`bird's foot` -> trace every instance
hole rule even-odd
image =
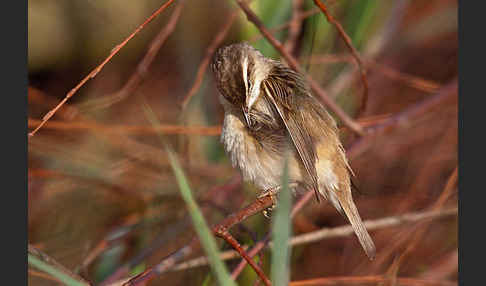
[[[276,186],[276,187],[268,189],[264,191],[259,195],[258,194],[258,198],[262,198],[268,196],[270,196],[272,200],[272,206],[269,207],[264,210],[263,211],[263,215],[267,218],[271,218],[272,211],[276,208],[278,199],[277,196],[280,191],[283,187],[281,186]],[[288,188],[293,191],[291,192],[295,195],[294,191],[298,185],[297,183],[289,183]]]
[[[278,187],[273,188],[269,189],[268,189],[262,192],[258,197],[258,198],[262,198],[268,196],[270,196],[272,200],[272,205],[264,210],[263,209],[263,214],[267,219],[271,218],[272,211],[274,210],[277,204],[277,195],[279,191],[282,188]]]

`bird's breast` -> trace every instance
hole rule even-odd
[[[281,185],[282,172],[284,165],[284,159],[286,135],[279,130],[272,131],[268,130],[262,131],[254,131],[247,128],[242,117],[234,112],[226,112],[223,124],[221,139],[225,149],[229,156],[233,166],[239,168],[242,174],[244,180],[251,182],[263,190],[265,190]],[[291,181],[300,181],[301,175],[301,169],[295,158],[292,154],[289,161],[289,176]]]

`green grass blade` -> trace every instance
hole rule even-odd
[[[271,265],[271,276],[274,286],[281,286],[288,285],[290,276],[290,257],[291,249],[288,243],[291,233],[290,213],[291,203],[291,196],[288,184],[288,160],[285,161],[283,176],[282,188],[279,193],[279,199],[272,226],[273,247]]]
[[[345,30],[352,40],[352,42],[356,49],[360,50],[364,39],[368,36],[370,27],[372,23],[375,19],[375,14],[380,6],[377,1],[359,1],[355,3],[349,2],[348,11],[346,18]]]
[[[182,197],[186,204],[193,223],[194,227],[199,238],[202,246],[208,257],[209,263],[219,285],[237,285],[231,278],[225,264],[220,260],[219,251],[214,236],[205,221],[203,215],[192,195],[192,192],[188,181],[181,167],[177,157],[168,143],[167,144],[161,135],[161,140],[168,155],[169,161],[176,178]],[[144,110],[150,122],[155,125],[158,124],[158,120],[153,112],[147,104],[144,104]]]
[[[353,43],[358,50],[362,45],[364,40],[369,34],[369,29],[375,17],[374,17],[378,7],[379,7],[377,1],[367,1],[361,16],[352,36]]]
[[[71,286],[84,286],[89,285],[89,284],[78,281],[61,271],[39,259],[29,253],[28,256],[28,263],[34,267],[40,270],[49,274],[57,279],[66,285]]]

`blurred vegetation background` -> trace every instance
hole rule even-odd
[[[184,110],[180,107],[195,83],[199,66],[234,12],[237,16],[219,45],[247,41],[268,57],[279,58],[279,53],[261,35],[232,0],[176,1],[128,43],[99,74],[79,90],[28,143],[28,242],[96,285],[128,265],[128,276],[140,273],[187,243],[195,233],[161,142],[141,108],[146,101],[166,128],[162,133],[174,148],[207,221],[213,224],[254,200],[259,190],[242,181],[225,156],[218,135],[218,126],[222,123],[223,111],[209,70],[202,70],[202,81]],[[452,87],[455,98],[440,101],[432,108],[404,120],[373,137],[368,148],[350,159],[360,187],[354,198],[363,219],[373,219],[429,209],[437,202],[457,166],[457,0],[329,0],[324,2],[343,27],[360,53],[367,69],[369,96],[366,110],[357,119],[372,132],[376,126],[404,111],[419,108],[420,104]],[[87,0],[28,0],[28,65],[29,72],[28,109],[30,130],[87,74],[165,1]],[[291,260],[291,281],[331,276],[374,275],[394,272],[397,276],[457,281],[457,216],[373,231],[372,236],[377,246],[377,259],[369,262],[354,236],[330,239],[293,247]],[[286,46],[306,70],[347,113],[355,116],[362,96],[362,85],[358,71],[343,41],[311,0],[253,1],[249,6]],[[312,201],[293,220],[293,235],[348,223],[329,203]],[[214,283],[207,266],[162,274],[147,285],[197,285]],[[270,231],[269,220],[258,214],[231,231],[241,243],[252,244]],[[139,68],[152,42],[171,22],[175,25],[148,66]],[[31,268],[29,272],[29,285],[60,285]],[[252,285],[257,278],[248,266],[237,279],[238,285]],[[360,139],[342,128],[342,136],[347,149]],[[262,263],[266,273],[270,268],[270,250],[265,250]],[[197,126],[190,134],[174,131],[177,126]],[[457,190],[444,203],[450,206],[457,205]],[[238,259],[226,262],[230,271],[239,263]],[[221,249],[229,249],[228,245],[218,240]],[[134,76],[140,76],[139,81],[131,85]],[[215,128],[204,131],[205,125]]]

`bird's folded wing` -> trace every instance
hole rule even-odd
[[[297,106],[290,108],[292,100],[292,89],[285,86],[283,82],[269,78],[263,82],[263,87],[267,98],[275,107],[283,121],[293,143],[306,170],[311,180],[311,185],[317,193],[318,189],[317,176],[315,165],[317,158],[315,147],[312,136],[308,132],[303,126],[303,121],[305,117],[302,113],[304,109]]]

